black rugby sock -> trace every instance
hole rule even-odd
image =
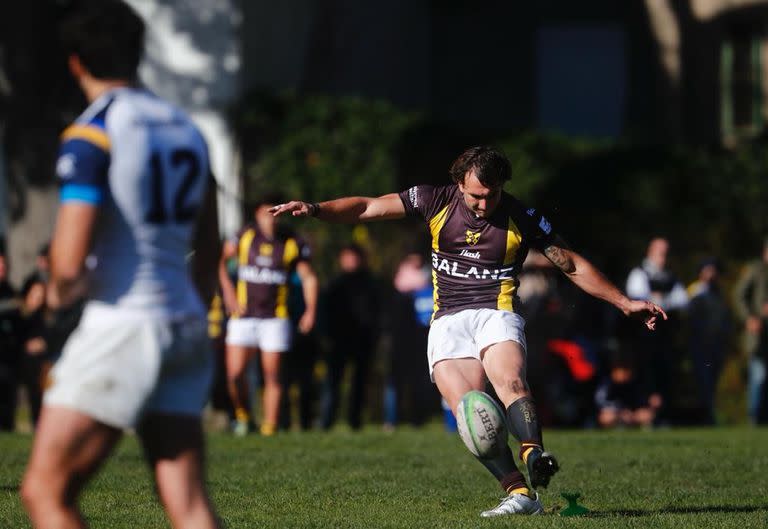
[[[517,467],[514,461],[514,457],[508,446],[500,456],[493,459],[485,459],[477,458],[494,476],[499,482],[502,488],[509,494],[513,492],[529,494],[529,488],[524,476]]]
[[[543,449],[542,435],[541,428],[533,399],[527,396],[519,399],[512,403],[507,409],[507,418],[510,431],[521,444],[520,454],[520,458],[525,461],[530,450],[534,448],[538,448]]]

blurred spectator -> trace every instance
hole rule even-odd
[[[375,279],[368,267],[366,252],[359,245],[350,244],[342,248],[338,256],[338,262],[341,273],[329,285],[326,291],[328,328],[330,347],[327,358],[327,375],[322,402],[321,427],[327,430],[334,424],[339,403],[341,382],[348,362],[353,363],[351,386],[348,398],[348,423],[354,430],[362,427],[362,412],[365,406],[367,385],[375,348],[380,334],[381,296]]]
[[[680,353],[677,343],[681,326],[679,313],[687,307],[688,297],[685,287],[668,268],[669,243],[666,239],[658,237],[650,241],[645,258],[640,265],[631,271],[627,279],[626,290],[629,299],[649,300],[661,306],[670,318],[665,322],[659,322],[654,333],[634,333],[630,340],[636,350],[629,352],[639,359],[647,359],[647,366],[637,366],[640,372],[646,367],[648,379],[653,392],[651,399],[659,409],[657,416],[658,422],[668,422],[671,414],[671,379],[678,366]]]
[[[745,268],[734,289],[734,307],[737,315],[744,325],[743,346],[748,362],[748,412],[751,422],[768,423],[767,410],[762,409],[761,401],[765,392],[766,364],[768,357],[768,241],[766,238],[763,248],[762,258],[752,262]]]
[[[427,339],[433,311],[433,296],[430,271],[423,256],[418,253],[412,253],[405,256],[400,262],[393,281],[394,290],[391,294],[390,306],[386,313],[389,335],[389,371],[385,391],[385,428],[391,429],[402,420],[406,420],[415,426],[422,426],[429,415],[438,410],[438,397],[429,378],[422,352],[427,349]],[[453,429],[453,419],[449,418],[450,429]]]
[[[608,371],[596,390],[595,397],[598,413],[597,417],[598,425],[605,428],[631,426],[651,427],[654,421],[656,410],[648,390],[638,376],[635,359],[631,356],[624,354],[615,354],[611,360]]]
[[[46,243],[41,246],[36,256],[35,263],[35,267],[31,273],[25,278],[24,283],[25,285],[29,282],[38,281],[42,282],[43,284],[47,284],[48,279],[50,262],[49,261],[49,243]]]
[[[284,390],[281,404],[280,421],[280,428],[284,430],[290,430],[292,421],[292,408],[291,403],[293,395],[292,386],[296,383],[298,396],[298,417],[301,430],[308,430],[312,428],[314,416],[315,387],[314,370],[319,348],[315,329],[305,333],[300,331],[299,322],[306,309],[301,278],[294,270],[289,279],[288,306],[289,316],[292,322],[294,330],[294,337],[291,348],[285,355],[282,372],[282,383]]]
[[[20,381],[25,388],[30,410],[31,423],[34,427],[37,423],[42,403],[42,396],[45,379],[53,361],[52,354],[48,347],[45,317],[45,306],[46,284],[42,274],[34,273],[26,279],[21,291],[23,328],[22,334],[23,346],[23,352],[21,364]]]
[[[526,320],[528,359],[528,380],[537,397],[537,405],[542,422],[549,426],[579,427],[594,420],[594,400],[598,343],[603,341],[603,306],[593,298],[585,294],[563,276],[544,255],[536,251],[530,251],[520,276],[520,313]]]
[[[704,424],[715,424],[715,398],[717,385],[725,357],[727,353],[731,329],[731,314],[720,287],[721,266],[716,258],[707,258],[701,262],[698,268],[697,280],[688,287],[690,298],[688,309],[689,333],[689,345],[699,396],[699,404],[704,414],[702,420]]]
[[[0,431],[13,431],[15,426],[15,414],[17,399],[18,372],[21,353],[21,345],[20,340],[22,324],[20,310],[20,304],[15,291],[8,280],[8,263],[6,258],[4,241],[0,239]]]

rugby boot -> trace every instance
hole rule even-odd
[[[555,457],[549,453],[536,448],[529,453],[526,459],[526,464],[529,476],[530,484],[533,489],[541,488],[546,488],[548,485],[552,476],[559,470],[559,466]]]
[[[536,492],[533,498],[525,494],[515,493],[502,499],[498,506],[494,508],[481,513],[481,517],[492,517],[516,514],[528,514],[535,515],[543,512],[543,507]]]

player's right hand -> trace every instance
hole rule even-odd
[[[284,204],[279,204],[269,209],[269,212],[276,216],[286,213],[291,213],[292,215],[297,217],[302,216],[310,216],[311,210],[310,204],[300,201],[291,201]]]

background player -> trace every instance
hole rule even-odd
[[[306,334],[314,328],[318,293],[317,278],[309,262],[310,249],[302,240],[279,232],[270,208],[281,201],[276,196],[266,196],[254,209],[254,220],[243,227],[233,239],[225,243],[219,266],[219,279],[226,308],[231,317],[227,325],[226,344],[226,364],[228,389],[235,411],[235,435],[244,435],[248,432],[250,419],[247,367],[251,358],[260,350],[264,382],[262,435],[272,435],[276,431],[283,388],[280,379],[281,356],[291,348],[292,327],[288,311],[288,295],[290,272],[294,267],[301,281],[305,304],[305,310],[298,323],[299,332]],[[237,257],[237,285],[234,285],[227,270],[227,260]]]
[[[658,316],[667,317],[653,302],[629,300],[590,263],[563,243],[543,216],[502,190],[504,183],[511,178],[510,164],[503,154],[488,147],[474,147],[464,152],[452,165],[450,172],[454,184],[440,187],[418,185],[398,194],[394,193],[375,198],[347,197],[320,203],[291,202],[273,207],[273,215],[314,216],[323,220],[354,223],[380,219],[398,219],[407,214],[424,218],[431,230],[435,312],[429,334],[428,359],[431,374],[440,392],[454,411],[462,397],[472,389],[483,390],[488,379],[505,407],[510,430],[521,443],[520,456],[527,466],[532,487],[546,486],[558,467],[554,457],[544,451],[540,426],[532,397],[525,378],[526,351],[523,319],[515,312],[517,279],[529,247],[537,248],[577,285],[588,293],[611,303],[625,314],[642,318],[652,330]],[[530,490],[508,447],[496,460],[480,460],[498,480],[508,495],[495,509],[483,512],[483,517],[510,514],[535,514],[543,511],[538,495]]]
[[[35,528],[86,527],[77,505],[78,495],[118,442],[124,428],[136,428],[154,476],[159,496],[174,528],[210,528],[219,527],[204,486],[203,439],[200,417],[213,373],[204,306],[188,269],[198,278],[215,277],[218,236],[207,149],[200,132],[180,110],[133,84],[143,48],[144,24],[134,11],[117,0],[79,2],[62,23],[62,37],[69,55],[69,68],[89,102],[88,108],[63,134],[57,173],[61,181],[61,201],[51,246],[51,277],[48,299],[51,308],[64,307],[84,292],[88,299],[84,313],[54,369],[22,488],[22,498]],[[198,282],[199,291],[207,300],[215,285]],[[190,247],[198,248],[189,264]]]

